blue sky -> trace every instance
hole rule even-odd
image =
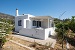
[[[75,16],[75,0],[0,0],[0,12],[5,13],[5,14],[9,14],[15,16],[15,9],[18,8],[19,11],[19,14],[31,14],[36,16],[52,16],[52,17],[59,18],[60,14],[62,14],[63,12],[65,12],[65,14],[63,14],[63,16],[60,17],[62,19],[64,19],[64,18],[71,18],[71,16]],[[65,12],[66,11],[66,12]]]

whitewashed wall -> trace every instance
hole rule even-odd
[[[23,27],[24,29],[24,19],[27,19],[28,17],[28,15],[23,15],[25,16],[19,16],[15,17],[15,31],[19,32],[19,29],[20,31]],[[18,20],[22,20],[22,26],[18,26]]]
[[[19,33],[19,34],[32,37],[42,39],[46,39],[50,36],[48,35],[54,35],[53,32],[54,34],[54,30],[51,30],[54,28],[44,29],[28,29],[24,28],[20,30]]]
[[[45,36],[45,30],[43,29],[44,30],[34,29],[28,29],[24,28],[20,30],[19,33],[19,34],[27,36],[33,37],[41,39],[46,39]]]
[[[24,19],[24,28],[26,28],[31,29],[32,27],[32,21],[29,19]]]
[[[15,31],[20,32],[18,31],[22,29],[24,25],[23,24],[24,22],[22,18],[18,17],[19,18],[15,17]],[[18,26],[18,20],[22,20],[22,26]]]
[[[50,32],[50,35],[55,36],[56,35],[55,31],[55,27],[50,27],[52,28],[48,28]]]
[[[35,16],[28,14],[24,15],[18,16],[15,17],[15,31],[19,32],[19,30],[21,30],[23,28],[32,28],[32,21],[28,18],[31,17],[35,17]],[[18,26],[18,20],[22,20],[22,26]]]
[[[48,38],[50,34],[50,30],[49,29],[45,29],[45,39],[47,39]]]

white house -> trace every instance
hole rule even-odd
[[[16,9],[15,23],[15,31],[19,32],[19,34],[27,36],[41,39],[45,39],[49,38],[50,35],[54,36],[55,34],[55,33],[54,29],[55,31],[53,19],[51,16],[36,16],[28,14],[19,15],[18,13],[18,9]]]

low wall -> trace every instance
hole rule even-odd
[[[47,38],[51,36],[55,36],[56,35],[55,30],[55,28],[53,27],[49,28],[46,28],[45,31],[45,38]]]
[[[46,39],[45,36],[45,29],[28,29],[24,28],[20,30],[19,33],[19,34],[32,37],[42,39]]]
[[[19,33],[19,34],[32,37],[42,39],[47,39],[50,35],[54,36],[55,34],[55,32],[53,28],[41,29],[28,29],[24,28],[20,30]]]

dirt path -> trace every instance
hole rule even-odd
[[[3,50],[29,50],[29,49],[22,47],[16,44],[9,41],[8,42],[7,41],[3,47]]]
[[[17,38],[21,39],[25,41],[34,42],[34,41],[39,44],[43,45],[47,45],[47,46],[51,44],[51,46],[53,49],[56,43],[56,39],[50,38],[49,38],[45,40],[37,39],[24,36],[20,35],[18,35],[14,34],[10,36],[15,37],[14,39]]]

